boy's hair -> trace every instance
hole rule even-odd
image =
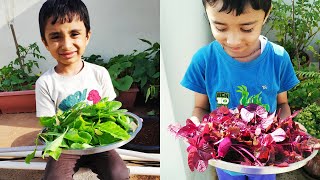
[[[254,10],[258,10],[262,9],[265,13],[265,17],[267,15],[271,7],[271,0],[223,0],[223,5],[219,12],[227,11],[227,13],[234,11],[236,12],[236,16],[238,16],[243,13],[243,12],[245,8],[249,3]],[[202,0],[203,6],[206,8],[207,5],[212,6],[219,0]]]
[[[79,18],[79,20],[84,22],[84,25],[86,29],[87,34],[90,30],[90,25],[89,14],[86,5],[80,0],[47,0],[42,6],[39,13],[39,25],[41,37],[45,42],[45,27],[49,18],[53,17],[52,18],[51,24],[55,24],[57,22],[63,23],[68,22],[72,22],[75,17]]]

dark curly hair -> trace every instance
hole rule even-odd
[[[243,13],[244,9],[247,4],[250,4],[251,6],[254,10],[258,10],[262,9],[265,13],[265,15],[267,15],[271,7],[271,0],[223,0],[223,5],[219,12],[225,11],[228,13],[234,11],[236,12],[236,16],[238,16]],[[210,6],[214,6],[214,4],[219,0],[202,0],[203,5],[205,8],[209,5]]]
[[[68,22],[72,22],[73,18],[77,17],[79,20],[84,22],[84,25],[86,29],[87,34],[90,30],[90,23],[89,14],[86,5],[80,0],[47,0],[42,6],[39,13],[39,25],[41,37],[45,42],[45,27],[49,18],[53,17],[52,18],[51,24],[55,24],[57,21],[63,23]]]

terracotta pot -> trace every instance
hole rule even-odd
[[[23,91],[1,92],[0,93],[0,114],[3,113],[12,113],[31,112],[35,112],[36,110],[35,91],[36,90],[25,90]]]
[[[315,157],[308,162],[303,168],[303,169],[307,174],[313,178],[320,179],[320,154],[318,153]]]
[[[134,105],[136,99],[137,93],[140,90],[136,87],[132,87],[127,91],[122,91],[120,92],[118,98],[117,96],[116,100],[121,102],[122,104],[122,108],[132,108]]]

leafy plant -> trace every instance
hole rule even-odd
[[[295,118],[296,121],[301,123],[307,130],[309,134],[319,139],[320,139],[320,105],[316,104],[317,103],[312,103],[302,110]]]
[[[158,101],[160,92],[160,47],[159,43],[153,43],[153,44],[149,41],[144,39],[140,39],[142,42],[147,43],[150,47],[140,52],[136,50],[133,51],[133,53],[127,55],[121,54],[111,58],[108,62],[104,62],[100,55],[92,55],[88,57],[83,57],[86,61],[103,66],[108,69],[113,85],[117,91],[127,91],[131,87],[135,85],[142,91],[146,102],[149,100],[153,99]]]
[[[269,20],[268,24],[270,25],[268,30],[266,34],[272,30],[276,33],[277,42],[284,47],[288,51],[291,58],[299,70],[301,65],[307,64],[308,57],[305,51],[307,51],[307,48],[319,32],[320,28],[318,25],[320,22],[320,1],[304,0],[292,0],[291,4],[287,4],[284,0],[277,0],[272,2],[273,6]]]
[[[292,163],[299,161],[309,156],[313,150],[313,146],[317,141],[305,132],[299,129],[299,127],[292,119],[300,112],[298,111],[284,119],[280,119],[278,114],[272,113],[268,113],[263,106],[256,104],[249,104],[245,106],[241,105],[234,109],[229,109],[223,105],[210,113],[205,115],[200,125],[196,125],[188,118],[185,126],[177,125],[170,125],[169,130],[178,137],[182,138],[188,141],[189,145],[187,149],[188,153],[188,164],[191,171],[197,170],[201,172],[205,171],[208,165],[209,159],[220,159],[224,161],[245,165],[254,166],[272,166],[285,167]],[[242,100],[249,96],[248,95],[242,85],[241,88]],[[259,97],[259,95],[255,95],[254,97]],[[241,103],[246,103],[246,100]]]
[[[318,51],[314,48],[316,47],[310,46],[308,47],[308,51],[309,49],[312,53],[315,60],[316,59],[318,63],[318,67],[317,69],[320,73],[320,40],[318,40],[314,43],[318,46]]]
[[[138,83],[140,88],[144,94],[145,100],[146,103],[149,99],[155,99],[159,100],[160,88],[160,47],[159,43],[155,43],[153,44],[149,41],[143,39],[139,39],[142,41],[150,45],[150,47],[142,52],[139,53],[135,55],[134,59],[132,61],[134,66],[134,70],[132,76],[134,80],[134,82]]]
[[[102,65],[108,69],[114,87],[119,91],[127,91],[132,85],[134,81],[132,76],[134,68],[132,64],[132,59],[134,58],[134,54],[127,55],[123,55],[121,54],[111,58],[108,63]]]
[[[39,74],[33,74],[33,71],[34,67],[40,68],[39,67],[37,60],[41,59],[45,59],[45,57],[40,54],[40,51],[38,46],[35,42],[26,47],[19,45],[18,48],[20,56],[20,58],[18,57],[14,60],[10,62],[7,66],[2,67],[0,70],[0,91],[10,91],[21,90],[32,89],[32,87],[39,76]],[[31,59],[30,57],[34,58],[36,59]]]
[[[313,71],[309,69],[305,69],[307,70],[296,71],[296,74],[300,81],[300,83],[288,92],[288,98],[290,106],[292,110],[299,110],[304,108],[313,103],[317,103],[320,104],[320,90],[319,92],[320,86],[320,72],[316,71]]]
[[[130,117],[123,113],[128,110],[122,109],[118,109],[122,106],[121,102],[115,101],[109,101],[106,97],[93,105],[88,105],[84,102],[81,102],[75,105],[70,109],[64,112],[58,112],[54,117],[41,117],[40,122],[46,129],[46,131],[38,134],[36,141],[37,145],[40,137],[46,142],[43,156],[48,155],[52,157],[56,160],[58,159],[63,149],[83,149],[106,145],[123,140],[126,140],[130,138],[130,132],[135,131],[134,126],[129,125],[132,121]],[[27,156],[25,160],[27,164],[35,157],[36,148],[32,153]]]
[[[100,65],[100,66],[104,64],[105,63],[103,58],[101,58],[101,55],[97,55],[93,54],[88,57],[83,56],[82,58],[86,61],[94,64]]]

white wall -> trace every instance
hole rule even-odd
[[[160,0],[121,0],[109,0],[105,1],[97,0],[82,0],[87,6],[89,13],[91,22],[92,34],[91,40],[85,53],[86,57],[92,54],[101,54],[106,60],[118,54],[122,54],[131,53],[134,49],[143,50],[147,47],[145,43],[141,42],[138,38],[148,39],[152,42],[160,42]],[[40,62],[41,70],[44,71],[55,64],[55,60],[53,60],[41,42],[38,24],[38,13],[42,4],[46,0],[15,0],[15,13],[14,25],[19,44],[24,45],[24,46],[37,41],[43,55],[47,58],[47,61]],[[10,29],[5,22],[5,14],[3,8],[0,11],[0,67],[7,64],[16,57],[14,44]]]
[[[164,67],[161,70],[161,78],[166,79],[161,82],[161,130],[161,179],[168,180],[176,179],[182,180],[186,179],[191,180],[191,179],[212,180],[213,176],[210,173],[211,168],[205,173],[191,173],[187,164],[187,160],[186,145],[171,135],[167,130],[168,125],[177,122],[183,124],[187,118],[191,116],[194,103],[192,92],[184,88],[179,84],[189,64],[193,54],[201,47],[211,41],[211,35],[208,23],[205,18],[201,1],[165,0],[161,0],[160,14],[161,34],[161,46],[162,58]],[[168,87],[164,89],[163,85]]]

